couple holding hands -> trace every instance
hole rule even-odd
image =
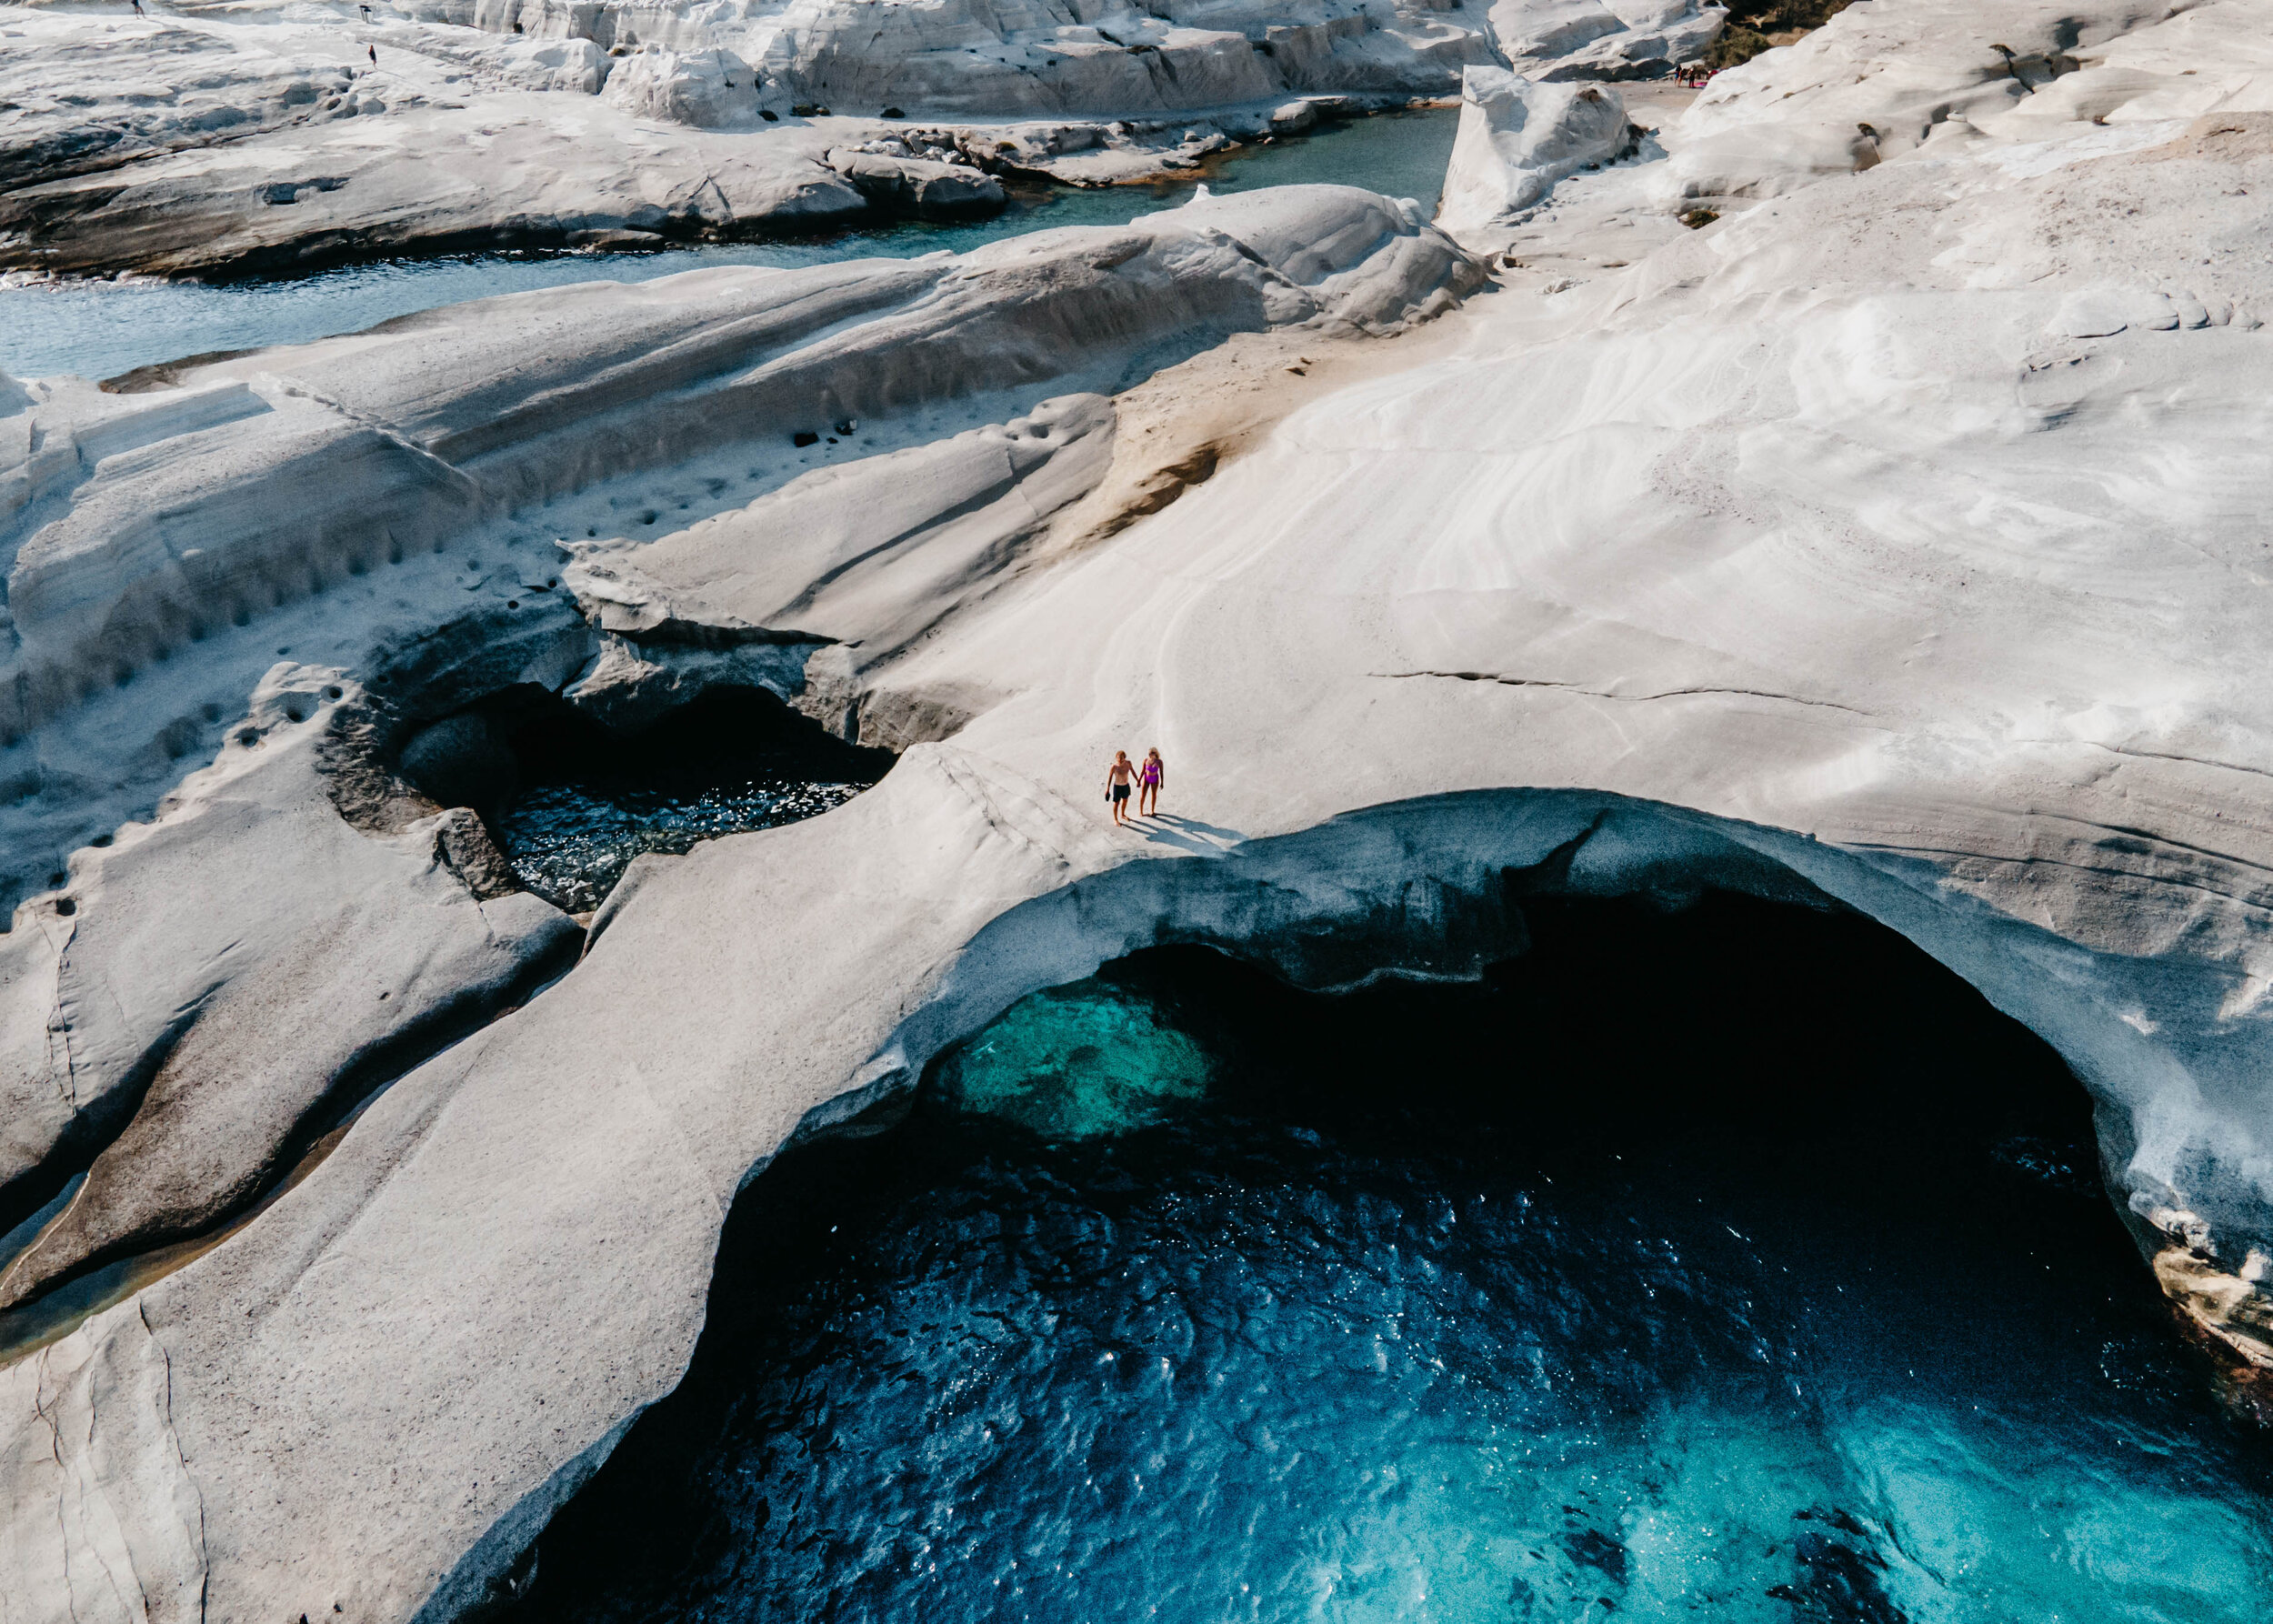
[[[1106,797],[1116,827],[1129,822],[1127,805],[1133,787],[1138,791],[1138,817],[1157,814],[1158,798],[1165,777],[1164,762],[1157,747],[1149,748],[1142,764],[1132,763],[1125,750],[1116,750],[1106,777]]]

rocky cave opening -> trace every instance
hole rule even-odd
[[[574,916],[596,911],[635,857],[648,852],[679,855],[699,841],[798,821],[841,804],[878,780],[896,759],[889,750],[847,744],[765,690],[737,687],[711,687],[640,730],[610,730],[546,688],[523,685],[490,696],[477,706],[420,730],[403,749],[404,776],[439,803],[476,808],[519,885]]]
[[[1857,915],[1709,891],[1688,906],[1534,896],[1520,904],[1528,948],[1467,983],[1390,979],[1321,995],[1205,947],[1152,947],[1021,1001],[937,1058],[887,1116],[798,1142],[747,1186],[726,1221],[701,1340],[682,1386],[640,1418],[497,1597],[533,1619],[1448,1618],[1898,1620],[2009,1615],[2252,1619],[2273,1570],[2273,1454],[2216,1397],[2102,1190],[2088,1098],[2053,1050],[1898,935]]]

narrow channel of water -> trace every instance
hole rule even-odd
[[[679,1392],[647,1414],[544,1539],[523,1620],[1106,1623],[1619,1619],[1902,1624],[2014,1619],[2246,1624],[2273,1591],[2273,1469],[2264,1440],[2219,1411],[2098,1186],[2084,1095],[2049,1050],[1894,936],[1857,921],[1713,897],[1670,918],[1626,904],[1535,905],[1535,949],[1473,987],[1393,986],[1319,998],[1189,949],[1146,955],[1018,1006],[932,1069],[910,1123],[881,1138],[793,1150],[753,1185],[731,1217],[694,1367]]]
[[[1053,226],[1123,224],[1138,215],[1186,202],[1202,180],[1217,193],[1328,180],[1416,199],[1433,213],[1457,126],[1457,110],[1439,109],[1360,118],[1304,138],[1242,148],[1196,173],[1151,185],[1093,189],[1053,188],[1018,194],[1002,213],[986,221],[955,225],[910,222],[816,238],[686,246],[643,253],[496,256],[379,262],[296,279],[220,284],[67,281],[0,288],[0,369],[21,378],[67,373],[98,379],[193,355],[295,343],[362,329],[401,315],[482,297],[595,280],[637,282],[710,266],[749,265],[794,267],[861,257],[910,257],[943,249],[961,252],[1000,239]]]

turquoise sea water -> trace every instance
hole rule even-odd
[[[1061,226],[1124,224],[1135,216],[1185,202],[1202,180],[1218,193],[1321,180],[1362,185],[1435,207],[1457,124],[1457,111],[1437,110],[1358,119],[1308,137],[1242,149],[1197,174],[1157,185],[1090,189],[1056,188],[1018,195],[1004,212],[986,221],[956,225],[903,224],[810,238],[690,246],[641,253],[493,256],[379,262],[295,279],[218,284],[69,281],[0,289],[0,370],[23,378],[65,372],[98,379],[192,355],[299,342],[365,328],[397,316],[480,297],[595,280],[642,281],[707,266],[754,265],[792,267],[859,257],[909,257],[943,249],[961,252],[1006,236]]]
[[[1716,898],[1673,918],[1619,905],[1533,904],[1534,950],[1474,987],[1388,986],[1336,999],[1296,993],[1208,953],[1168,950],[1022,1002],[934,1068],[909,1123],[881,1138],[792,1152],[750,1188],[730,1222],[701,1348],[683,1389],[646,1416],[543,1541],[526,1619],[1059,1621],[1714,1620],[1841,1624],[2243,1624],[2273,1595],[2273,1456],[2218,1407],[2097,1185],[2082,1093],[2052,1055],[1901,942],[1858,922]]]

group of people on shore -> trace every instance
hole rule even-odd
[[[1677,84],[1685,88],[1698,88],[1707,84],[1718,71],[1699,62],[1682,65],[1676,68]]]
[[[1130,820],[1127,806],[1133,791],[1137,798],[1137,817],[1157,815],[1159,793],[1164,785],[1165,767],[1159,750],[1156,747],[1149,748],[1142,763],[1132,763],[1125,750],[1116,750],[1106,774],[1106,795],[1116,827],[1126,826]]]

